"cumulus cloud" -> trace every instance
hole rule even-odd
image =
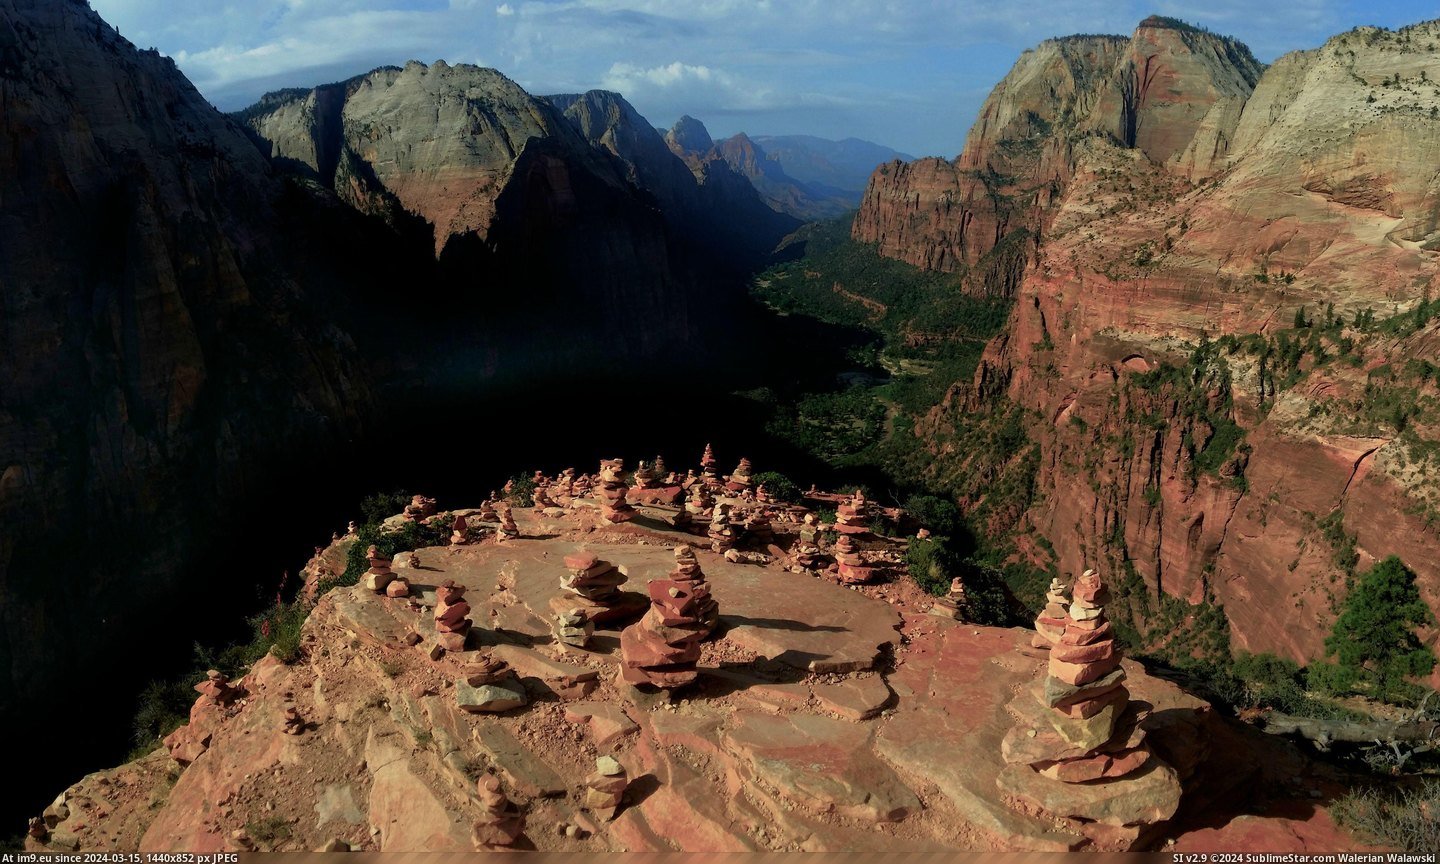
[[[495,11],[498,17],[509,17],[515,15],[515,9],[507,2],[496,7]]]

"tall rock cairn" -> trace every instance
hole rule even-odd
[[[624,466],[624,459],[608,459],[601,462],[598,490],[602,519],[608,524],[618,524],[632,520],[636,512],[627,502],[628,485],[623,478]]]
[[[710,586],[701,568],[694,549],[687,545],[681,545],[674,549],[675,568],[669,573],[669,579],[687,588],[695,599],[695,612],[697,622],[703,626],[702,638],[707,637],[713,632],[718,624],[718,603],[711,594]]]
[[[708,488],[713,490],[722,486],[718,472],[718,462],[709,443],[707,443],[700,460],[701,472],[701,482]]]
[[[1069,601],[1066,595],[1066,586],[1057,578],[1052,578],[1046,597],[1046,604],[1035,620],[1036,632],[1030,644],[1034,647],[1048,650],[1063,634],[1069,619],[1067,612]],[[1087,576],[1094,571],[1086,571]]]
[[[468,618],[471,608],[464,598],[466,588],[450,579],[436,588],[437,603],[433,612],[437,634],[437,643],[447,652],[459,652],[464,650],[466,638],[472,626],[472,621]]]
[[[696,587],[695,583],[663,578],[647,583],[651,606],[640,621],[624,630],[621,637],[622,666],[621,675],[626,682],[636,685],[648,685],[662,689],[675,689],[693,682],[698,675],[696,665],[701,653],[700,642],[715,625],[706,621],[707,610],[713,609],[707,586]]]

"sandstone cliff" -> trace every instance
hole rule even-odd
[[[332,445],[364,427],[374,404],[367,374],[343,325],[347,309],[338,290],[346,268],[322,267],[303,238],[308,209],[281,205],[286,191],[239,127],[216,112],[165,57],[137,50],[79,1],[5,0],[0,3],[0,291],[0,633],[0,723],[24,738],[52,743],[68,733],[94,737],[87,714],[62,710],[70,696],[57,683],[86,669],[97,678],[131,682],[134,663],[112,651],[117,643],[152,626],[146,609],[177,591],[183,572],[232,503],[258,487],[256,471],[294,447]]]
[[[853,225],[856,240],[877,244],[881,253],[927,269],[975,273],[968,289],[977,294],[1011,295],[1024,262],[1009,247],[1024,245],[1019,238],[1040,234],[1047,212],[1075,170],[1073,147],[1089,136],[1100,135],[1146,155],[1152,161],[1182,165],[1189,173],[1202,177],[1226,151],[1246,98],[1253,89],[1261,67],[1242,45],[1165,19],[1151,18],[1142,22],[1130,39],[1100,35],[1050,40],[1025,53],[987,98],[959,156],[951,163],[937,158],[885,165],[875,172]],[[1008,252],[1006,262],[986,259],[997,247]]]
[[[1155,596],[1223,603],[1235,647],[1317,659],[1351,575],[1391,553],[1418,572],[1426,601],[1440,609],[1440,572],[1435,561],[1436,382],[1427,371],[1438,341],[1434,319],[1436,169],[1424,155],[1440,147],[1440,90],[1427,80],[1440,27],[1432,23],[1393,33],[1366,28],[1336,37],[1321,48],[1280,58],[1239,105],[1250,78],[1222,43],[1195,33],[1184,37],[1215,49],[1195,68],[1167,73],[1190,108],[1168,103],[1138,115],[1133,136],[1116,124],[1117,91],[1099,90],[1088,124],[1106,134],[1068,142],[1058,194],[1032,218],[1043,239],[1021,280],[1010,326],[989,348],[974,381],[958,385],[923,430],[938,446],[962,414],[1012,401],[1034,412],[1030,431],[1042,445],[1034,500],[1020,533],[1047,537],[1061,571],[1077,572],[1089,561],[1131,567]],[[931,266],[943,265],[923,239],[899,245],[887,235],[880,250]],[[1181,38],[1143,25],[1118,63],[1135,70],[1135,47]],[[985,139],[1003,112],[989,105],[975,131]],[[984,151],[973,135],[959,164],[972,166]],[[1053,557],[1028,540],[1020,545],[1039,561]],[[1052,180],[1055,163],[1042,162],[1041,180]],[[872,184],[872,196],[890,182],[882,173]],[[1028,68],[1023,59],[1007,83]]]

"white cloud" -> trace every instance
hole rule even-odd
[[[515,15],[515,9],[507,2],[496,7],[495,11],[497,16],[504,17],[509,17]]]

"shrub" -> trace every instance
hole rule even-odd
[[[937,496],[924,494],[914,494],[905,499],[903,507],[920,525],[930,530],[933,534],[945,536],[953,535],[959,523],[959,511],[953,502]]]
[[[940,538],[923,539],[910,542],[906,555],[907,571],[920,587],[929,593],[937,596],[945,594],[953,578],[958,575],[958,562],[949,550],[945,548]]]
[[[1440,781],[1428,778],[1419,788],[1402,791],[1371,789],[1353,791],[1333,804],[1332,811],[1341,825],[1363,841],[1391,846],[1413,853],[1433,853],[1440,845]]]
[[[781,473],[773,471],[755,473],[752,479],[756,485],[764,485],[768,494],[777,501],[789,503],[798,503],[803,499],[802,491],[797,484]]]
[[[531,476],[517,475],[510,478],[511,490],[505,498],[512,506],[527,507],[532,505],[535,485]]]
[[[1434,617],[1419,595],[1415,574],[1392,554],[1362,575],[1344,602],[1331,634],[1325,641],[1327,655],[1336,657],[1338,668],[1355,682],[1367,685],[1378,699],[1394,698],[1406,689],[1408,679],[1429,674],[1437,662],[1434,653],[1418,639],[1414,628],[1434,623]]]

